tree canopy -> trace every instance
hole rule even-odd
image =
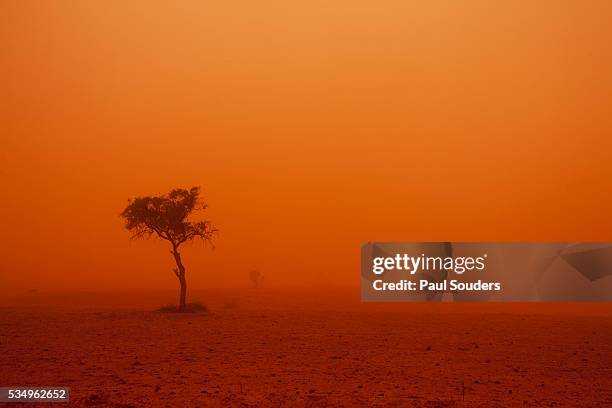
[[[175,249],[185,242],[197,238],[201,239],[205,242],[212,242],[212,238],[217,231],[209,221],[189,221],[189,217],[193,212],[206,209],[207,205],[199,198],[200,190],[198,186],[190,189],[174,189],[165,195],[139,197],[129,200],[128,205],[120,215],[126,220],[126,229],[133,233],[132,238],[147,238],[154,235],[162,239],[170,241]]]

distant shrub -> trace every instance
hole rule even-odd
[[[249,278],[255,288],[259,288],[262,286],[264,278],[263,273],[260,273],[262,272],[255,270],[253,270],[249,272]]]

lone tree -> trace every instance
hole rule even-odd
[[[213,228],[209,221],[189,221],[188,217],[194,212],[206,209],[207,205],[199,197],[200,190],[198,186],[190,189],[174,189],[166,194],[159,196],[138,197],[134,199],[130,199],[128,205],[120,215],[126,220],[125,228],[133,233],[131,239],[155,237],[169,241],[172,246],[172,253],[177,267],[173,270],[180,283],[179,311],[184,311],[186,307],[186,294],[187,286],[184,267],[179,250],[180,246],[184,243],[198,238],[205,242],[211,242],[217,230]]]

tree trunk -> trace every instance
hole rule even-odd
[[[178,308],[179,311],[184,311],[186,307],[186,295],[187,287],[185,275],[185,269],[182,263],[180,253],[175,245],[172,252],[178,269],[175,269],[175,273],[179,281],[180,285],[179,305]]]
[[[186,296],[187,286],[185,277],[184,272],[179,278],[180,286],[179,307],[179,311],[184,311],[186,307]]]

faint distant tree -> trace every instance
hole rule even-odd
[[[126,208],[121,212],[121,217],[125,219],[125,228],[133,234],[131,238],[147,238],[154,236],[167,241],[172,245],[172,254],[176,263],[175,274],[180,284],[179,311],[184,311],[186,307],[186,296],[187,286],[184,267],[179,249],[183,243],[196,239],[211,243],[213,237],[217,231],[209,221],[191,221],[187,218],[194,212],[206,209],[207,205],[199,198],[200,190],[198,186],[190,189],[174,189],[165,195],[139,197],[129,200]]]
[[[263,282],[264,277],[262,273],[256,270],[252,270],[249,274],[249,277],[255,288],[259,288]]]

